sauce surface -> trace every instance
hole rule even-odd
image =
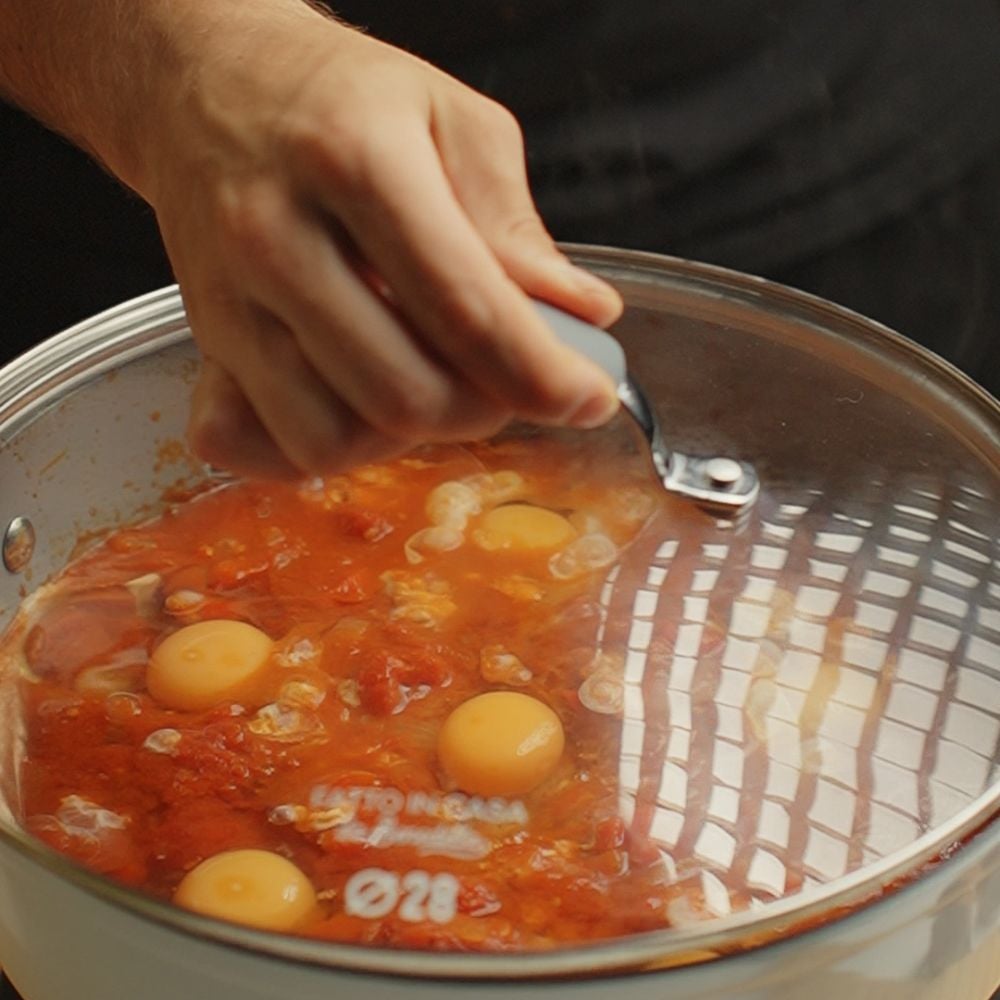
[[[672,914],[699,906],[637,822],[626,826],[618,795],[624,658],[603,651],[608,612],[599,595],[622,555],[665,510],[641,458],[615,453],[584,459],[552,439],[444,449],[306,485],[233,484],[179,505],[154,522],[117,532],[76,562],[33,604],[22,636],[29,740],[22,775],[24,823],[33,834],[92,869],[206,913],[319,938],[402,947],[473,950],[540,949],[670,926]]]
[[[742,527],[724,526],[661,493],[623,434],[564,436],[548,433],[467,448],[441,448],[342,477],[296,485],[232,484],[179,503],[156,521],[117,531],[28,599],[0,646],[0,667],[20,675],[27,734],[17,807],[25,829],[87,867],[198,912],[286,933],[401,948],[508,951],[549,949],[718,918],[827,885],[895,853],[957,814],[996,780],[999,606],[993,509],[964,490],[938,497],[923,484],[887,482],[843,508],[805,487],[772,483]],[[870,887],[872,899],[906,880]]]

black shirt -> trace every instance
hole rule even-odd
[[[535,194],[546,220],[559,238],[665,251],[762,272],[820,251],[868,230],[964,174],[1000,143],[1000,9],[994,0],[522,0],[476,4],[463,0],[349,0],[335,5],[341,17],[420,54],[512,108],[524,125]]]
[[[880,242],[859,258],[857,288],[789,270],[849,248],[897,217],[910,218],[937,193],[942,198],[980,164],[989,165],[1000,142],[1000,4],[993,0],[341,0],[331,0],[344,18],[421,54],[512,107],[524,125],[534,190],[545,219],[559,239],[669,252],[781,278],[855,307],[928,342],[961,326],[994,337],[993,308],[982,307],[983,288],[1000,287],[1000,221],[995,198],[982,205],[992,173],[946,218],[923,232],[927,249],[908,265]],[[73,321],[171,280],[151,211],[62,140],[0,103],[0,292],[5,302],[0,357],[8,357]],[[953,291],[932,309],[914,292],[933,288]]]

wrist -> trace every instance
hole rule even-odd
[[[154,0],[151,22],[155,51],[144,89],[139,90],[124,120],[115,152],[118,161],[109,164],[115,173],[155,206],[161,184],[161,167],[189,157],[210,168],[215,158],[225,159],[228,150],[245,157],[255,138],[294,96],[295,87],[309,77],[308,49],[328,56],[330,33],[356,33],[313,6],[309,0]]]

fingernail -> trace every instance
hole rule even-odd
[[[591,429],[599,427],[608,422],[617,412],[619,408],[619,401],[613,393],[602,391],[588,397],[585,401],[569,418],[568,424],[573,427],[583,429]]]

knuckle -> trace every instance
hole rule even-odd
[[[460,353],[496,349],[499,333],[503,328],[501,309],[491,296],[473,287],[443,289],[439,296],[442,320],[451,332],[451,338]]]
[[[276,192],[269,190],[264,184],[258,184],[244,190],[225,190],[220,199],[221,228],[228,242],[240,260],[258,270],[267,273],[280,273],[283,267],[284,255],[282,251],[282,213]]]
[[[499,142],[514,150],[519,152],[523,149],[524,143],[523,133],[520,124],[514,114],[503,105],[495,101],[487,100],[483,111],[485,123],[495,136]]]
[[[372,129],[355,115],[331,113],[312,126],[298,130],[290,140],[293,161],[310,184],[314,183],[334,195],[350,192],[362,196],[374,187],[379,165],[399,157],[398,130],[383,114],[379,129]]]
[[[293,159],[308,175],[338,186],[348,183],[355,172],[353,165],[360,157],[363,143],[363,137],[338,115],[330,115],[319,125],[315,124],[295,130],[288,139]]]
[[[358,463],[358,455],[378,450],[378,444],[385,438],[368,423],[340,406],[331,405],[326,415],[315,414],[311,421],[299,421],[293,430],[286,427],[283,442],[284,449],[290,460],[304,475],[328,475],[340,472]]]

